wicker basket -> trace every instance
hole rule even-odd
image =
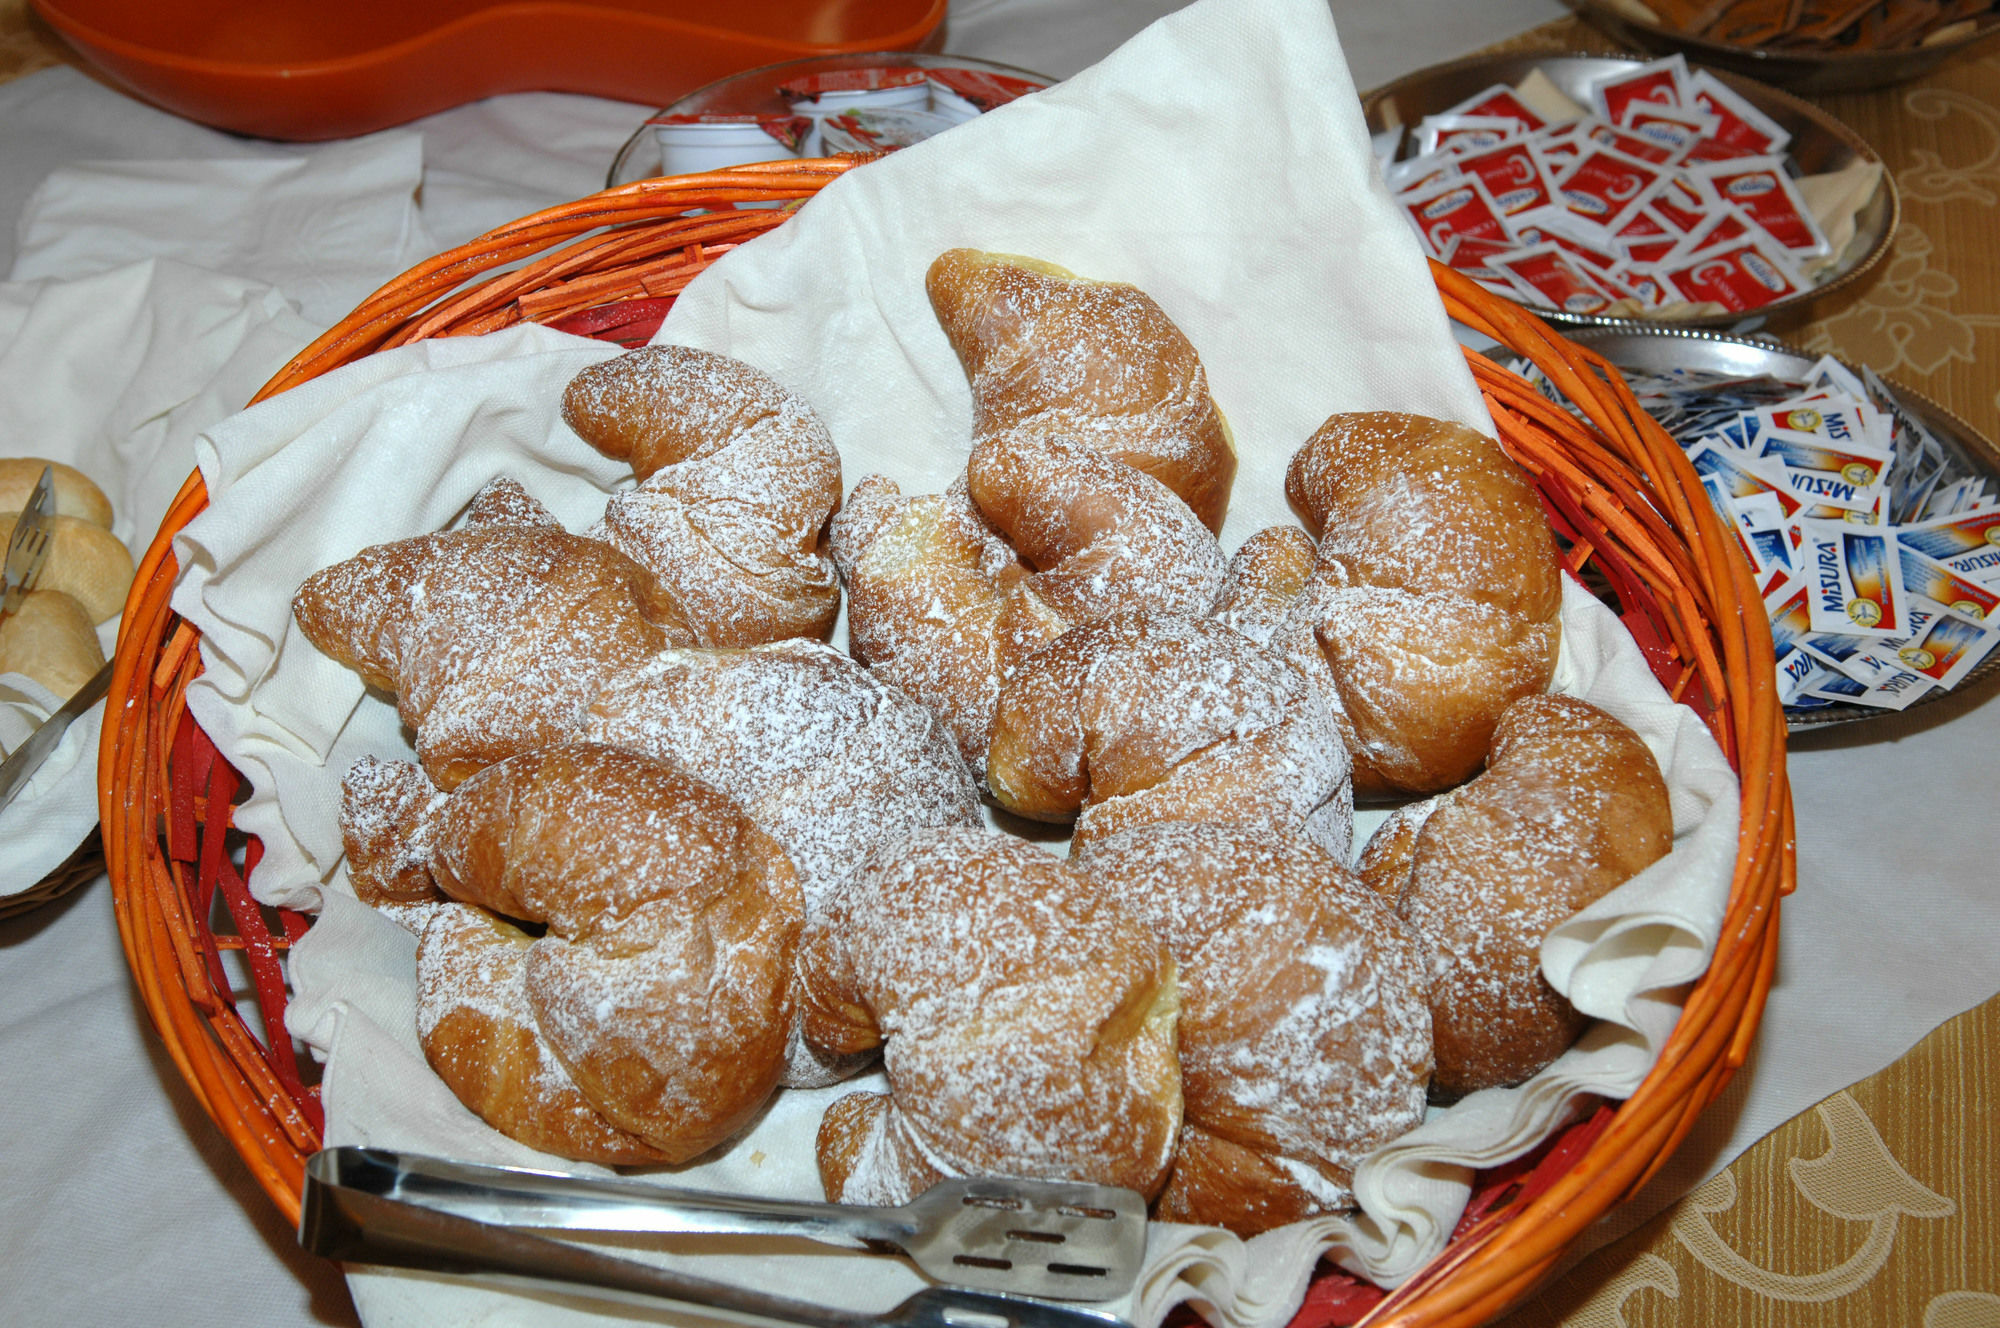
[[[1790,801],[1769,631],[1747,568],[1678,447],[1638,407],[1613,368],[1520,309],[1433,265],[1448,314],[1536,363],[1566,392],[1585,422],[1484,357],[1468,356],[1508,450],[1538,484],[1572,569],[1600,589],[1630,628],[1664,686],[1701,715],[1741,777],[1739,858],[1720,942],[1658,1064],[1628,1102],[1604,1109],[1525,1161],[1483,1177],[1445,1255],[1392,1296],[1323,1268],[1300,1322],[1471,1325],[1494,1317],[1544,1276],[1576,1234],[1650,1178],[1747,1055],[1775,962],[1777,901],[1793,884]],[[230,808],[241,782],[185,710],[185,687],[200,668],[196,629],[170,612],[174,536],[207,502],[199,474],[182,489],[140,566],[119,643],[100,769],[104,847],[127,959],[161,1036],[192,1089],[286,1217],[296,1220],[304,1162],[321,1140],[319,1100],[288,1040],[266,1041],[256,1030],[283,1027],[286,951],[308,920],[256,904],[247,887],[260,847],[230,827]],[[786,221],[790,208],[734,208],[734,203],[803,201],[860,159],[755,166],[623,186],[526,218],[426,262],[385,287],[291,362],[258,394],[260,400],[376,350],[422,338],[480,333],[529,320],[630,345],[647,341],[676,294],[722,252]],[[221,952],[240,950],[253,989],[240,1008]]]

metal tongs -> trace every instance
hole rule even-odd
[[[1146,1210],[1139,1194],[1104,1186],[997,1179],[946,1181],[904,1208],[871,1208],[721,1195],[636,1182],[475,1165],[367,1148],[343,1147],[320,1151],[307,1164],[299,1238],[308,1251],[338,1260],[475,1276],[483,1283],[545,1289],[552,1284],[586,1296],[654,1306],[663,1299],[756,1319],[838,1328],[890,1323],[915,1328],[1125,1328],[1125,1321],[1103,1312],[1024,1298],[1111,1299],[1130,1289],[1144,1259]],[[850,1248],[901,1248],[929,1276],[958,1285],[929,1287],[887,1311],[864,1314],[831,1309],[677,1272],[540,1235],[521,1227],[581,1232],[770,1234],[801,1237]]]

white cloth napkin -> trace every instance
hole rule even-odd
[[[194,433],[234,413],[286,360],[393,274],[435,248],[417,213],[423,139],[412,132],[392,132],[316,149],[309,155],[86,163],[55,170],[34,190],[20,223],[13,277],[0,291],[0,448],[66,461],[94,479],[113,500],[116,533],[138,558],[148,548],[172,499],[192,470]],[[98,821],[96,753],[104,707],[77,722],[27,787],[0,814],[0,897],[30,888],[74,851]],[[14,674],[0,679],[0,744],[11,749],[53,710],[46,692]],[[108,656],[117,639],[115,619],[100,629]]]
[[[294,301],[308,320],[324,328],[344,317],[388,277],[429,256],[437,247],[419,217],[417,199],[423,164],[423,139],[418,133],[399,130],[317,148],[305,156],[92,162],[59,168],[46,178],[29,201],[20,225],[13,279],[77,278],[151,258],[173,259],[204,270],[268,284]]]
[[[0,284],[0,439],[8,452],[43,456],[72,465],[93,478],[114,502],[114,531],[138,557],[149,544],[171,499],[190,474],[194,431],[232,413],[314,332],[269,287],[163,260],[147,260],[72,280],[48,279]],[[101,702],[72,727],[30,782],[0,813],[0,898],[31,888],[71,855],[98,821],[96,744],[105,708]],[[23,677],[0,675],[0,745],[12,750],[62,702]],[[108,658],[116,643],[116,618],[98,629]]]
[[[1224,543],[1290,516],[1280,490],[1284,461],[1326,414],[1338,409],[1411,409],[1491,429],[1412,241],[1372,177],[1369,148],[1329,18],[1315,0],[1206,0],[1159,23],[1075,80],[841,179],[783,229],[736,252],[688,290],[661,336],[740,354],[812,400],[842,448],[849,483],[882,470],[915,489],[941,489],[964,462],[970,396],[920,291],[925,264],[952,243],[1024,252],[1146,288],[1192,337],[1235,428],[1243,462]],[[359,754],[410,755],[392,707],[306,644],[289,619],[289,594],[307,574],[368,544],[444,526],[492,474],[513,473],[574,529],[589,524],[622,476],[559,425],[556,402],[567,379],[610,348],[527,327],[496,336],[422,344],[372,357],[218,425],[196,444],[212,505],[176,541],[186,573],[174,606],[202,628],[206,674],[189,690],[189,708],[256,789],[237,821],[266,845],[255,888],[266,901],[322,911],[293,958],[292,1029],[325,1057],[329,1139],[548,1165],[476,1122],[425,1067],[415,1039],[411,938],[344,892],[337,824],[338,777]],[[1471,1168],[1519,1154],[1562,1124],[1585,1094],[1624,1095],[1637,1083],[1679,1011],[1671,993],[1702,967],[1714,941],[1734,854],[1735,783],[1705,730],[1658,690],[1622,627],[1572,587],[1558,685],[1601,703],[1647,738],[1675,790],[1676,852],[1558,931],[1545,956],[1550,978],[1607,1022],[1530,1085],[1473,1097],[1372,1158],[1357,1178],[1364,1214],[1303,1224],[1248,1242],[1206,1229],[1155,1226],[1147,1276],[1121,1311],[1147,1325],[1190,1296],[1230,1325],[1265,1328],[1293,1311],[1320,1250],[1391,1284],[1435,1253],[1463,1205]],[[811,1128],[825,1102],[850,1087],[781,1096],[748,1137],[677,1178],[696,1185],[815,1195]],[[918,1284],[893,1263],[790,1249],[729,1255],[706,1249],[689,1267],[856,1307],[883,1307]],[[415,1275],[362,1272],[351,1283],[368,1323],[565,1323],[585,1307],[474,1290]]]

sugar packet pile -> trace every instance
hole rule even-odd
[[[1692,70],[1675,54],[1591,82],[1587,107],[1573,101],[1538,69],[1519,85],[1496,84],[1414,127],[1416,155],[1396,160],[1405,138],[1399,131],[1377,139],[1385,181],[1429,254],[1506,298],[1578,315],[1672,319],[1747,311],[1810,289],[1828,274],[1853,230],[1853,216],[1874,193],[1881,167],[1860,161],[1838,173],[1794,179],[1789,133],[1710,72]]]
[[[1843,703],[1900,711],[1931,692],[1956,686],[2000,644],[2000,497],[1901,405],[1870,369],[1857,376],[1831,357],[1819,359],[1802,382],[1772,377],[1736,378],[1683,370],[1661,375],[1625,374],[1640,403],[1686,449],[1716,510],[1731,530],[1754,570],[1772,626],[1781,698],[1794,714]]]

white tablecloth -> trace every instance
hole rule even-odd
[[[1,1319],[24,1324],[290,1325],[354,1323],[343,1282],[332,1268],[306,1257],[187,1090],[150,1029],[125,971],[103,879],[68,898],[0,927],[0,1291]],[[1983,887],[2000,855],[2000,819],[1989,815],[2000,767],[2000,704],[1991,685],[1916,712],[1794,742],[1792,765],[1799,829],[1800,891],[1785,907],[1780,967],[1756,1061],[1703,1120],[1648,1200],[1627,1207],[1605,1234],[1632,1224],[1808,1103],[1882,1066],[1939,1021],[2000,991],[2000,961],[1980,939],[2000,934],[2000,898]],[[64,230],[34,196],[53,171],[86,162],[125,162],[129,179],[159,180],[161,162],[329,160],[352,145],[303,146],[238,140],[149,110],[68,69],[54,69],[0,87],[0,267],[28,262],[18,276],[73,277],[63,264],[115,264],[160,252],[190,263],[231,263],[285,291],[307,323],[322,322],[404,267],[413,250],[455,244],[497,223],[599,187],[616,148],[647,108],[551,94],[508,97],[454,110],[413,125],[423,181],[414,225],[393,243],[303,272],[295,262],[258,263],[243,230],[256,220],[226,211],[201,246],[147,246],[144,235]],[[1551,1],[1339,0],[1333,5],[1357,84],[1363,88],[1522,30],[1563,12]],[[1174,3],[1169,0],[966,0],[954,5],[949,48],[1066,76],[1091,63]],[[1864,947],[1892,978],[1860,992],[1847,973]],[[32,440],[4,439],[0,450],[35,450]]]

